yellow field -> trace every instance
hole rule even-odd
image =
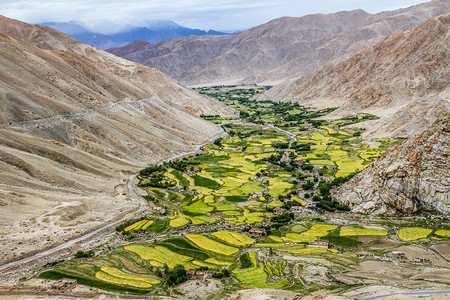
[[[188,224],[189,222],[189,220],[187,218],[183,217],[179,217],[170,221],[169,225],[174,228],[182,227]]]
[[[316,236],[312,236],[304,235],[296,233],[289,233],[284,237],[282,237],[282,240],[286,242],[302,243],[303,242],[311,242],[315,241],[317,237]]]
[[[344,228],[340,230],[340,236],[385,236],[389,234],[385,231],[380,229],[366,228]]]
[[[434,230],[418,227],[412,227],[410,228],[403,228],[399,230],[398,235],[399,238],[406,241],[412,241],[425,238]]]
[[[274,200],[276,201],[272,201],[268,204],[266,205],[269,207],[279,207],[283,206],[283,202],[282,202],[278,200]]]
[[[195,260],[196,261],[192,261],[192,264],[200,267],[208,267],[209,269],[213,268],[213,269],[218,267],[217,265],[211,264],[203,261],[199,261]]]
[[[103,266],[100,270],[112,276],[125,279],[136,280],[143,281],[152,284],[158,284],[162,281],[149,277],[137,275],[130,274],[122,271],[114,267],[107,266]]]
[[[283,248],[277,249],[277,250],[290,253],[296,255],[318,255],[328,253],[336,253],[339,251],[335,249],[318,248],[314,247],[309,247],[307,248],[292,249],[290,248]]]
[[[242,287],[249,288],[268,288],[281,289],[289,284],[289,280],[286,278],[279,282],[271,284],[267,284],[267,274],[264,270],[264,264],[260,263],[259,267],[254,267],[250,268],[233,270],[233,273],[237,279],[243,283]]]
[[[256,253],[254,252],[250,252],[248,255],[254,267],[258,266],[257,265]]]
[[[148,220],[142,220],[140,221],[139,221],[130,225],[127,227],[125,229],[126,232],[133,230],[139,230],[142,226],[143,225],[146,223],[147,223]]]
[[[223,266],[229,266],[232,264],[229,262],[221,261],[214,258],[209,258],[205,260],[205,262],[216,265]]]
[[[266,267],[267,271],[271,277],[272,275],[273,277],[272,266],[272,265],[270,261],[266,261]]]
[[[133,286],[133,287],[144,288],[151,288],[152,284],[143,281],[120,278],[116,277],[101,271],[100,271],[95,274],[95,278],[99,279],[99,280],[115,284]]]
[[[450,230],[438,230],[436,232],[435,230],[435,234],[438,236],[445,237],[450,237]]]
[[[126,273],[116,268],[107,266],[103,266],[100,271],[96,273],[95,277],[100,280],[116,284],[125,285],[142,288],[148,288],[152,287],[152,285],[160,283],[160,280],[152,278]]]
[[[252,244],[256,241],[255,240],[243,234],[237,233],[239,232],[219,231],[221,232],[215,232],[210,234],[213,235],[213,236],[232,245],[240,247]]]
[[[239,251],[239,249],[231,246],[226,245],[210,239],[200,234],[189,234],[185,236],[187,238],[201,248],[210,251],[225,255],[230,255],[234,254]]]
[[[186,263],[194,259],[193,258],[175,253],[164,247],[158,246],[153,247],[140,245],[128,245],[124,247],[125,250],[133,252],[139,255],[142,259],[147,260],[156,261],[162,264],[167,264],[170,268],[174,268],[176,264],[186,265]]]
[[[307,204],[307,201],[298,197],[293,197],[290,199],[299,203],[304,206],[305,205]]]
[[[315,224],[307,231],[301,233],[301,235],[309,236],[320,237],[327,235],[329,230],[330,231],[335,229],[338,227],[335,225],[319,224]]]
[[[152,220],[150,220],[142,226],[142,230],[145,230],[153,224],[155,222]]]

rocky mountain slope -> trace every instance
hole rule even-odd
[[[297,18],[280,18],[243,32],[229,36],[184,37],[163,42],[156,45],[135,45],[122,49],[112,49],[108,51],[130,60],[154,67],[186,84],[193,85],[201,85],[217,83],[267,83],[279,82],[285,79],[296,78],[331,60],[356,50],[362,46],[376,42],[393,33],[413,27],[430,18],[447,12],[450,8],[450,3],[445,0],[433,0],[433,1],[403,9],[375,14],[370,14],[360,10],[342,12],[324,15],[318,14]]]
[[[235,115],[234,111],[217,101],[198,94],[158,71],[117,57],[85,44],[48,27],[27,24],[1,17],[0,22],[0,212],[2,217],[0,221],[0,262],[10,261],[39,250],[57,245],[63,241],[91,230],[136,208],[137,203],[129,197],[124,181],[142,167],[196,149],[196,146],[210,141],[223,133],[220,128],[199,118],[199,114]]]
[[[385,152],[378,161],[374,163],[347,183],[334,192],[335,197],[340,201],[352,207],[354,211],[375,213],[398,212],[406,213],[429,212],[446,214],[450,213],[450,156],[450,113],[447,113],[443,118],[437,121],[426,131]]]
[[[387,136],[411,136],[425,129],[438,118],[450,110],[450,13],[429,20],[412,29],[394,34],[379,43],[365,47],[354,53],[335,60],[292,82],[282,84],[273,88],[258,98],[282,101],[292,101],[315,106],[340,106],[333,114],[338,116],[361,112],[372,113],[383,118],[365,125],[369,130],[365,135],[370,137]]]

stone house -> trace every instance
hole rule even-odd
[[[212,278],[212,273],[208,271],[202,271],[193,269],[189,269],[187,272],[187,276],[189,280],[200,280],[204,281],[204,280]]]
[[[290,212],[294,213],[294,216],[297,217],[301,215],[303,211],[303,208],[300,206],[293,206],[290,208]]]
[[[51,287],[52,289],[61,291],[64,290],[70,290],[76,287],[77,285],[77,280],[64,278],[52,283]]]
[[[287,211],[286,209],[279,207],[275,207],[273,213],[276,215],[281,215],[286,213]]]
[[[329,245],[327,241],[318,240],[310,243],[309,243],[308,247],[325,248],[329,248]]]
[[[251,237],[261,238],[263,237],[267,237],[267,233],[266,229],[262,228],[253,227],[248,233]]]

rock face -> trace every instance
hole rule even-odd
[[[107,50],[130,60],[156,68],[182,82],[191,85],[200,85],[218,83],[278,83],[286,79],[298,78],[324,63],[356,50],[362,46],[376,42],[393,33],[413,27],[430,18],[448,12],[450,4],[447,0],[435,0],[433,1],[404,9],[380,13],[372,15],[361,10],[348,11],[325,15],[321,14],[310,15],[299,18],[280,18],[240,33],[229,36],[191,36],[170,40],[154,45],[136,44],[130,47],[111,49]]]
[[[450,89],[449,81],[450,75],[450,12],[441,16],[433,18],[412,29],[394,34],[382,41],[365,47],[354,53],[335,60],[292,82],[288,82],[275,87],[257,98],[261,100],[291,101],[314,106],[340,106],[334,113],[336,117],[360,112],[371,113],[383,117],[366,135],[373,137],[380,133],[387,133],[387,136],[410,136],[422,131],[443,114],[449,111]]]
[[[337,200],[352,207],[352,211],[374,213],[399,212],[406,213],[429,212],[446,214],[450,213],[450,112],[445,117],[435,123],[426,131],[385,152],[378,161],[374,163],[347,183],[343,185],[333,193]]]
[[[0,263],[13,260],[43,249],[55,246],[66,240],[123,216],[126,212],[135,210],[137,201],[128,196],[125,181],[142,167],[194,150],[200,145],[211,141],[223,132],[220,128],[200,118],[198,114],[219,114],[233,116],[235,111],[215,100],[198,94],[158,71],[120,58],[85,44],[48,27],[38,26],[0,17],[0,230],[1,234]]]

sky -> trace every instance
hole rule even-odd
[[[120,31],[123,25],[144,26],[150,21],[159,20],[172,20],[185,27],[207,30],[211,29],[229,32],[247,29],[267,22],[273,19],[285,16],[298,17],[315,13],[331,13],[344,10],[363,9],[370,13],[401,8],[425,2],[426,0],[290,0],[187,0],[0,0],[0,15],[30,23],[81,21],[84,25],[97,32],[110,33]]]

